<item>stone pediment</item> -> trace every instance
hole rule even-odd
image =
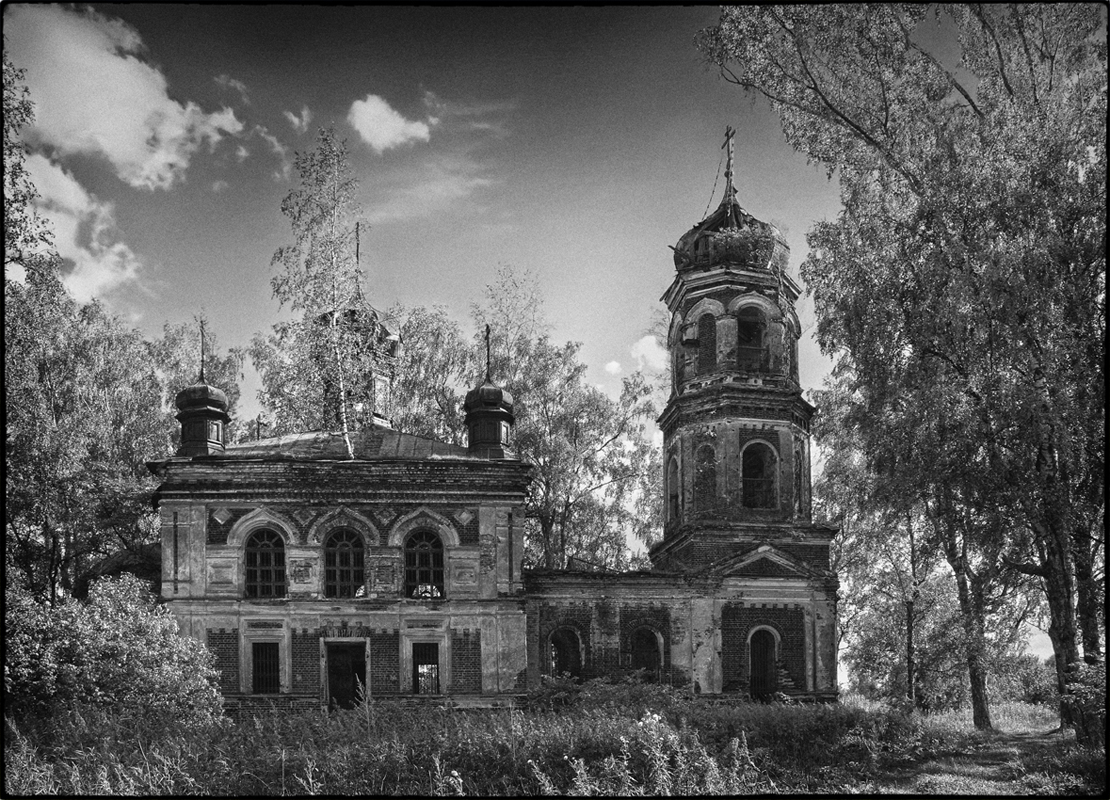
[[[708,571],[722,577],[766,577],[807,579],[819,576],[819,573],[797,558],[769,544],[764,543],[750,550],[721,559],[710,567]]]

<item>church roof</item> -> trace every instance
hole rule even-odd
[[[373,425],[350,433],[351,443],[356,460],[383,460],[406,459],[415,460],[449,458],[454,459],[484,460],[468,454],[466,447],[401,432],[380,425]],[[342,432],[314,431],[238,443],[227,446],[223,453],[217,454],[218,458],[313,461],[318,460],[348,460],[349,456]]]

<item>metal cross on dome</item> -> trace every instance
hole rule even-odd
[[[200,360],[199,383],[205,383],[204,365],[205,353],[205,321],[203,318],[199,320],[201,345]]]
[[[736,131],[732,126],[726,126],[725,141],[722,145],[722,149],[727,147],[727,158],[725,174],[726,179],[725,196],[728,197],[734,191],[732,182],[733,170],[734,148],[734,139]]]
[[[486,376],[485,378],[487,383],[491,381],[490,375],[491,371],[490,364],[491,364],[490,347],[490,325],[486,324],[485,335],[486,353],[487,357],[486,362]]]

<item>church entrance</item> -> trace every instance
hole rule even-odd
[[[750,691],[753,699],[765,700],[770,699],[776,688],[776,665],[775,640],[773,635],[770,631],[763,629],[755,632],[750,638]]]
[[[326,644],[329,708],[354,708],[359,698],[359,686],[364,692],[366,679],[365,645],[361,643]]]

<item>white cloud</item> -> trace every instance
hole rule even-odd
[[[225,74],[221,74],[213,79],[217,84],[226,89],[234,89],[239,95],[242,101],[246,105],[250,105],[250,100],[248,94],[246,84]]]
[[[631,355],[635,358],[639,369],[661,370],[667,367],[668,359],[668,354],[665,348],[661,346],[655,335],[647,334],[633,344],[630,350]]]
[[[430,129],[428,123],[407,120],[390,106],[383,98],[373,94],[368,94],[365,100],[356,100],[352,104],[347,117],[348,121],[366,143],[379,154],[388,149],[418,141],[428,141],[430,137]]]
[[[215,181],[211,184],[211,188],[214,193],[219,193],[229,188],[230,184],[224,180],[220,179]]]
[[[40,212],[53,228],[55,249],[71,269],[64,269],[64,283],[76,299],[83,302],[126,284],[138,282],[144,264],[120,238],[112,205],[98,200],[84,189],[69,173],[40,154],[33,154],[27,158],[27,169],[40,194],[37,204]]]
[[[26,80],[36,104],[36,122],[29,134],[34,143],[51,145],[58,154],[88,153],[103,156],[113,165],[119,178],[136,188],[167,189],[184,178],[191,156],[203,145],[213,148],[224,136],[241,134],[243,126],[229,107],[210,114],[191,101],[182,105],[168,96],[166,78],[160,71],[139,59],[144,47],[138,33],[127,24],[91,9],[75,12],[56,5],[17,5],[5,10],[6,46],[14,63],[26,69]]]
[[[293,128],[298,134],[302,134],[306,132],[312,119],[312,113],[306,104],[302,109],[300,116],[293,112],[287,110],[283,112],[285,117]]]
[[[279,158],[279,167],[272,175],[275,181],[287,180],[292,176],[293,161],[290,155],[290,150],[275,136],[269,133],[264,126],[258,125],[253,129],[253,133],[261,137],[269,145],[271,150]]]
[[[614,360],[607,363],[604,368],[607,373],[611,375],[618,375],[623,371],[620,362]]]
[[[422,164],[416,174],[406,173],[404,183],[382,188],[385,199],[368,210],[368,220],[372,224],[398,220],[426,217],[449,206],[456,201],[467,198],[478,189],[492,185],[495,181],[482,175],[484,168],[476,162],[465,156],[441,155]]]

